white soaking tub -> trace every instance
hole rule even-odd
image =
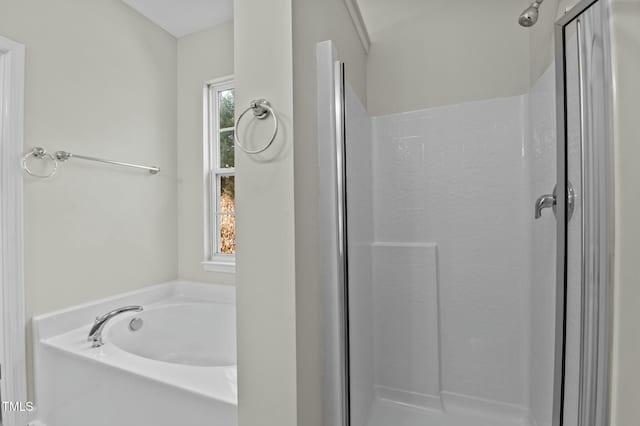
[[[235,328],[229,326],[235,324],[235,310],[233,306],[214,303],[173,303],[163,304],[139,313],[125,315],[112,319],[113,323],[105,328],[105,342],[112,343],[121,350],[148,359],[176,364],[199,367],[209,367],[232,366],[236,364],[235,343]],[[140,329],[133,331],[129,325],[132,321],[139,325]]]
[[[46,426],[153,426],[198,425],[235,426],[237,416],[236,353],[234,289],[230,287],[184,282],[172,282],[34,318],[34,352],[37,419]],[[111,319],[102,332],[104,346],[93,348],[87,338],[93,318],[116,308],[138,304],[144,307],[143,312],[128,312]]]

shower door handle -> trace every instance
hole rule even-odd
[[[556,212],[557,196],[557,186],[554,186],[553,193],[540,196],[536,201],[534,215],[535,219],[541,218],[543,209],[551,207],[554,210],[554,216]],[[567,221],[571,219],[575,208],[575,191],[570,182],[567,182]]]

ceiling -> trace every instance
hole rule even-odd
[[[372,35],[383,29],[403,20],[409,18],[415,14],[417,9],[423,8],[427,6],[429,2],[422,0],[397,0],[393,1],[385,0],[356,0],[359,7],[368,32]]]
[[[217,25],[233,18],[233,0],[122,0],[128,5],[177,38]]]

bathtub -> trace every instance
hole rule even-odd
[[[235,426],[237,422],[237,391],[234,288],[199,283],[171,282],[34,318],[33,325],[36,419],[45,426],[153,426],[198,425]],[[102,333],[104,345],[94,349],[86,339],[93,317],[125,305],[142,305],[145,311],[122,314],[108,322]]]

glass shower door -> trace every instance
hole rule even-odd
[[[538,420],[551,418],[553,367],[553,302],[555,258],[544,255],[540,282],[532,276],[533,233],[540,234],[539,222],[534,222],[528,175],[533,150],[525,137],[527,110],[523,97],[498,98],[371,117],[347,82],[339,98],[344,102],[344,163],[346,175],[347,282],[346,291],[348,381],[347,386],[349,426],[530,426],[531,377],[544,378],[536,389]],[[545,214],[545,247],[554,247],[555,223],[551,214]],[[549,144],[545,158],[553,165],[555,158],[555,144]],[[553,107],[553,96],[543,97],[547,114]],[[554,134],[550,118],[543,123],[545,134]],[[548,173],[546,191],[553,185],[556,173]]]
[[[566,315],[565,391],[563,425],[598,426],[607,424],[609,311],[608,305],[611,277],[611,255],[613,187],[612,183],[610,115],[610,64],[606,1],[596,1],[574,17],[564,28],[566,131],[566,179],[575,192],[567,197],[575,206],[572,216],[568,210],[566,226],[566,278],[567,282]]]
[[[328,315],[340,321],[331,340],[331,362],[339,368],[331,380],[340,397],[329,396],[333,413],[342,426],[533,426],[601,426],[606,416],[607,311],[611,201],[609,118],[608,101],[609,91],[606,1],[583,1],[557,23],[556,92],[552,68],[526,96],[485,100],[372,117],[345,79],[344,65],[336,64],[333,75],[334,94],[329,103],[335,107],[336,151],[325,156],[337,172],[337,196],[326,190],[327,202],[337,201],[338,257],[337,279],[329,297],[338,303]],[[546,210],[534,221],[533,197],[548,192]],[[554,121],[556,96],[558,115]]]

